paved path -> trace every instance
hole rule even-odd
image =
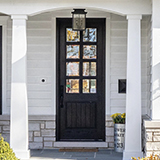
[[[111,150],[100,150],[97,152],[59,152],[59,150],[57,149],[46,149],[44,150],[31,150],[31,156],[30,160],[122,160],[122,153],[117,153]]]

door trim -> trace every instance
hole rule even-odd
[[[106,44],[105,53],[106,57],[105,64],[105,84],[105,120],[106,122],[107,117],[106,115],[110,115],[111,114],[110,103],[110,66],[110,22],[111,14],[109,13],[103,13],[97,14],[97,11],[96,14],[93,12],[89,12],[87,15],[88,18],[106,18]],[[55,117],[56,116],[58,112],[57,110],[56,85],[57,79],[56,75],[57,59],[58,59],[56,55],[57,50],[56,49],[57,41],[56,36],[57,38],[56,31],[57,27],[56,20],[58,18],[70,18],[70,14],[66,14],[69,12],[65,11],[67,12],[53,12],[52,15],[52,41],[53,45],[52,48],[53,55],[52,57],[53,63],[52,67],[53,71],[52,78],[53,82],[52,89],[53,87],[52,98],[53,102],[52,104],[54,112]],[[58,131],[56,127],[56,140],[57,142]],[[57,116],[56,118],[56,123],[57,121]],[[87,142],[90,143],[92,142]],[[98,142],[101,143],[103,142]],[[63,143],[62,141],[61,143]]]
[[[59,104],[60,99],[59,98],[60,93],[59,89],[60,83],[60,54],[58,54],[60,51],[60,36],[63,36],[60,34],[61,29],[60,24],[61,24],[63,19],[65,20],[65,18],[60,18],[56,19],[56,51],[56,82],[57,82],[56,85],[56,112],[57,116],[56,125],[57,126],[56,133],[56,141],[61,141],[60,138],[61,133],[60,124],[60,117],[61,119]],[[105,100],[106,96],[106,92],[104,87],[103,95],[101,95],[101,96],[103,100],[102,105],[104,105],[104,109],[103,114],[104,112],[103,119],[103,129],[102,129],[104,133],[103,133],[104,135],[102,137],[104,143],[105,139],[105,117],[106,105]],[[106,40],[105,34],[106,32],[106,24],[105,22],[103,28],[102,26],[103,31],[101,32],[105,35],[103,36],[102,37],[102,41],[104,42],[102,46],[102,51],[104,55],[102,56],[106,57],[106,46],[105,48]],[[106,77],[105,75],[106,71],[105,66],[105,58],[103,62],[103,68],[102,73],[104,76],[103,82],[104,86],[106,85],[105,80],[106,82],[105,77]],[[103,21],[103,19],[107,20],[104,18],[99,18],[99,20],[102,19]],[[95,18],[95,20],[97,19],[98,21],[98,18]],[[92,19],[88,20],[91,21],[91,20]]]

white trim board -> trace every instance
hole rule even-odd
[[[56,115],[56,17],[51,16],[53,17],[51,18],[52,28],[52,63],[53,61],[52,66],[52,83],[53,81],[52,86],[52,102],[53,114]]]
[[[6,68],[7,70],[6,65],[6,59],[7,59],[6,55],[7,39],[7,22],[9,18],[9,16],[0,16],[0,26],[2,26],[2,114],[10,114],[7,112],[6,101]]]

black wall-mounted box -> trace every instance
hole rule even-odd
[[[126,79],[119,79],[118,82],[118,93],[126,93]]]

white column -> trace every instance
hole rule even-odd
[[[125,144],[125,149],[123,153],[123,160],[128,160],[132,158],[130,157],[142,157],[143,155],[141,148],[141,20],[142,16],[140,15],[129,15],[128,17],[127,15],[128,23],[128,41],[127,46],[128,44],[127,55],[127,83],[126,104],[126,123]]]
[[[27,67],[26,63],[27,59],[26,54],[27,50],[26,31],[26,24],[27,16],[23,15],[14,15],[10,17],[13,19],[12,30],[12,66],[11,93],[11,102],[10,123],[10,144],[17,157],[21,159],[28,159],[30,156],[30,152],[28,149],[28,108],[27,87]]]
[[[152,83],[152,112],[151,116],[154,121],[158,120],[159,122],[160,118],[160,19],[158,17],[160,14],[160,0],[152,0],[152,35]]]

